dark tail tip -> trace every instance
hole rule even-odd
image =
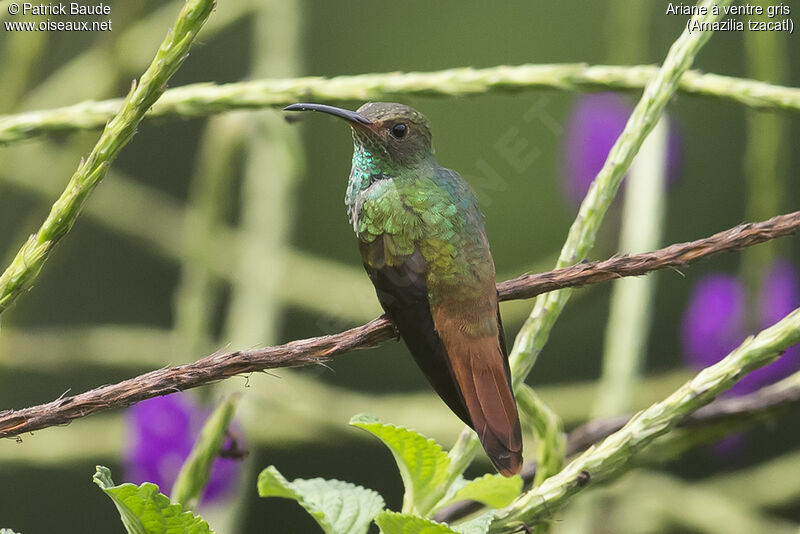
[[[503,453],[495,455],[490,455],[490,459],[497,470],[505,477],[510,477],[517,474],[521,471],[523,463],[522,455],[518,452],[504,451]]]

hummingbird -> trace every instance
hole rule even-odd
[[[287,111],[319,111],[347,121],[351,128],[354,150],[345,201],[348,218],[356,235],[364,267],[375,288],[380,304],[438,395],[461,420],[475,430],[489,459],[501,474],[509,477],[519,472],[522,465],[522,443],[520,423],[512,388],[506,343],[497,300],[494,264],[484,226],[484,218],[473,191],[457,172],[440,166],[434,156],[430,126],[425,116],[413,108],[399,103],[369,102],[354,111],[321,104],[299,103],[285,107]]]

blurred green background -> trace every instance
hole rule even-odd
[[[221,347],[246,348],[331,333],[373,318],[380,310],[361,265],[342,201],[352,153],[349,134],[341,123],[316,115],[290,125],[275,111],[236,112],[218,118],[145,120],[87,206],[82,217],[48,262],[35,287],[2,317],[0,336],[0,409],[20,408],[126,378],[160,366],[191,361]],[[222,0],[170,87],[204,81],[223,83],[255,78],[443,69],[458,66],[569,62],[638,64],[660,62],[684,26],[685,18],[665,16],[663,3],[632,0],[491,3],[437,2],[330,2]],[[389,422],[415,427],[450,447],[461,426],[433,394],[401,343],[392,343],[339,357],[328,365],[235,379],[197,392],[207,402],[217,401],[226,390],[244,392],[239,414],[250,453],[235,503],[201,511],[220,532],[315,532],[316,525],[291,501],[257,499],[253,479],[259,469],[274,463],[288,478],[321,476],[348,480],[380,491],[397,510],[403,491],[389,453],[346,425],[350,415],[366,410]],[[512,95],[407,99],[430,118],[439,163],[460,171],[479,192],[500,280],[552,265],[577,210],[563,195],[565,124],[578,94],[532,89]],[[148,63],[182,2],[111,2],[112,33],[0,33],[0,114],[121,96]],[[110,466],[118,483],[124,479],[120,458],[127,442],[122,411],[115,411],[0,443],[0,524],[23,532],[122,531],[115,510],[90,480],[96,463]],[[682,171],[668,192],[663,244],[699,238],[746,221],[748,189],[743,163],[747,140],[746,108],[731,102],[677,94],[667,109],[682,138]],[[0,148],[0,254],[6,264],[41,221],[98,134],[91,131],[36,139]],[[599,376],[610,284],[576,292],[528,380],[572,428],[590,415],[594,380]],[[658,273],[653,325],[638,406],[662,398],[690,372],[682,364],[679,327],[692,282],[710,271],[739,272],[742,255],[728,253],[682,271]],[[665,466],[682,479],[699,479],[754,465],[800,446],[796,415],[775,418],[733,458],[719,459],[703,448]],[[714,34],[693,67],[731,76],[755,76],[744,49],[751,33]],[[800,122],[786,113],[777,159],[784,190],[776,214],[799,209]],[[800,86],[800,49],[797,35],[777,34],[781,57],[763,57],[767,66],[783,61],[776,84]],[[616,253],[620,203],[614,204],[590,260]],[[508,339],[513,339],[532,302],[503,304]],[[511,138],[524,141],[532,163],[514,167],[498,148]],[[236,240],[215,240],[192,213],[211,213],[211,229],[238,232]],[[796,239],[777,243],[781,256],[800,260]],[[774,513],[800,522],[800,507],[782,502]],[[228,266],[227,277],[208,276],[204,262]],[[544,120],[526,121],[522,115],[535,106],[545,111]],[[0,19],[8,20],[5,2],[0,2]]]

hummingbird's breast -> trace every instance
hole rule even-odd
[[[371,186],[379,181],[389,179],[389,175],[379,159],[374,157],[371,151],[360,146],[355,149],[353,156],[351,172],[348,181],[348,185],[345,197],[345,203],[347,207],[347,215],[354,230],[358,235],[358,221],[363,203],[367,197],[367,193]]]
[[[475,197],[460,177],[451,171],[443,177],[431,172],[424,175],[399,173],[395,176],[375,175],[353,167],[347,197],[348,213],[361,246],[362,258],[366,266],[377,269],[400,266],[415,254],[423,258],[426,280],[432,299],[443,294],[455,299],[460,295],[469,296],[481,293],[488,287],[494,292],[494,268],[484,231],[482,215],[478,209]]]

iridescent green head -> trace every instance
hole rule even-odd
[[[408,106],[396,103],[370,102],[362,106],[355,112],[336,107],[319,104],[293,104],[283,109],[290,111],[302,111],[309,110],[325,112],[348,121],[352,130],[355,152],[369,155],[376,169],[381,171],[401,168],[414,167],[432,155],[431,134],[428,120],[418,111]]]

